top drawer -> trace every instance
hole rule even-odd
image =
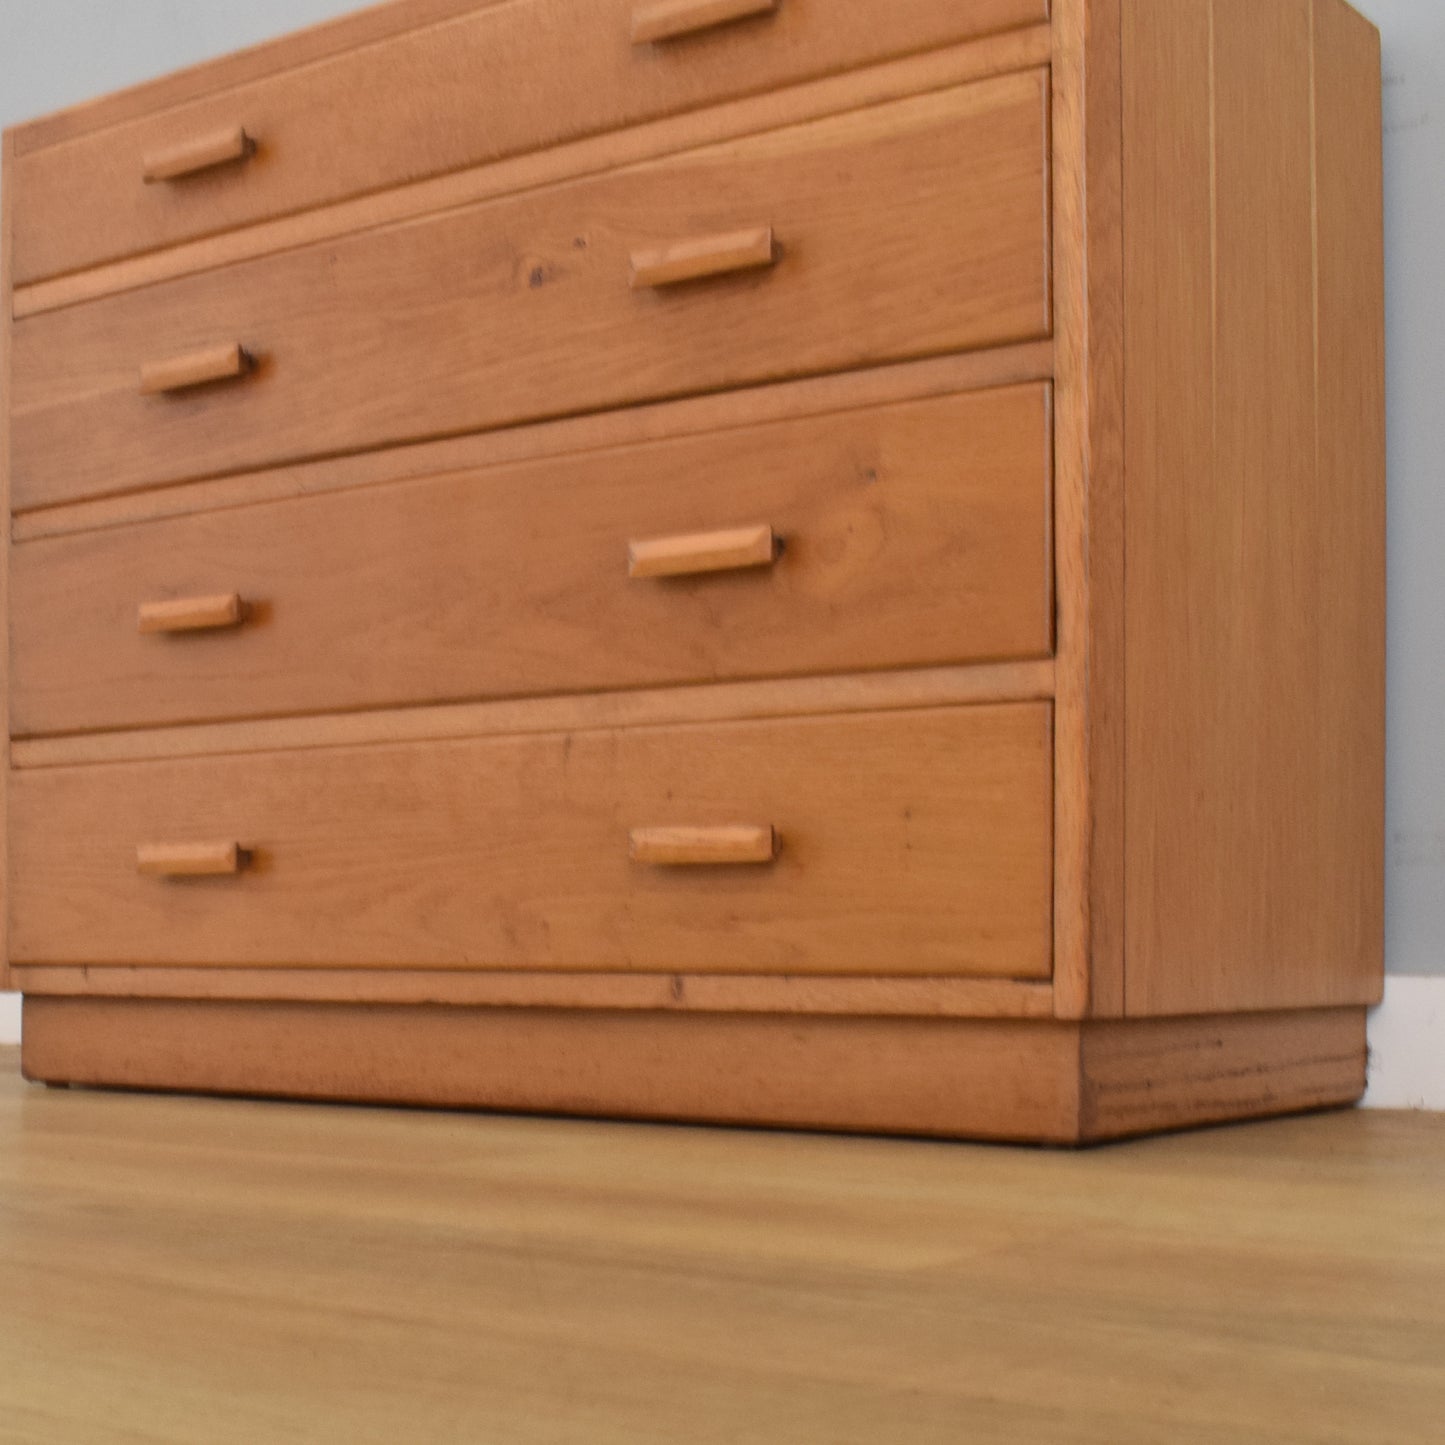
[[[27,154],[23,134],[15,167],[14,281],[17,285],[504,157],[984,34],[1046,20],[1047,0],[901,0],[859,5],[848,0],[521,0],[478,6],[474,12]],[[221,141],[243,130],[251,142],[241,159],[147,182],[146,169],[173,170],[233,153]]]

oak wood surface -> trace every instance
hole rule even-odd
[[[1048,331],[1045,72],[980,83],[711,148],[587,181],[19,320],[14,329],[13,503],[19,509],[612,405],[1040,337]],[[763,214],[775,228],[783,255],[771,270],[657,294],[629,290],[628,255],[640,244],[693,230],[720,231]],[[244,386],[161,398],[137,396],[130,377],[142,358],[210,345],[218,335],[240,337],[259,365]],[[908,267],[883,265],[904,236],[911,238]]]
[[[243,378],[254,369],[254,360],[240,343],[230,342],[200,348],[196,350],[142,362],[140,368],[140,393],[144,396],[161,396]]]
[[[634,0],[632,35],[635,44],[649,44],[673,40],[719,26],[775,14],[782,0]]]
[[[1366,1088],[1367,1018],[1361,1007],[1281,1013],[1241,1013],[1206,1019],[1195,1017],[1148,1020],[1103,1020],[1087,1023],[1081,1034],[1081,1134],[1086,1139],[1104,1139],[1178,1127],[1181,1121],[1201,1122],[1262,1115],[1357,1100]]]
[[[1130,1015],[1377,1000],[1383,979],[1384,540],[1382,270],[1378,34],[1335,0],[1188,0],[1168,6],[1129,0],[1124,5],[1125,320],[1127,331],[1127,1002]]]
[[[25,735],[510,696],[1046,656],[1052,643],[1049,389],[1033,385],[773,424],[297,500],[22,544],[14,551],[14,732]],[[761,520],[786,543],[772,568],[710,573],[678,543],[665,566],[703,576],[660,578],[659,546],[628,547],[635,541]],[[135,630],[138,602],[174,623],[204,621],[195,598],[245,599],[245,627],[170,639]]]
[[[1445,1353],[1445,1123],[1438,1115],[1353,1112],[1173,1137],[1081,1153],[144,1097],[24,1088],[0,1053],[0,1218],[3,1222],[0,1414],[46,1445],[105,1445],[130,1435],[163,1445],[253,1445],[258,1438],[473,1445],[477,1440],[794,1445],[957,1444],[961,1420],[975,1442],[1065,1445],[1334,1445],[1341,1440],[1436,1445]]]
[[[245,161],[255,153],[256,143],[242,126],[235,125],[189,137],[150,153],[145,157],[142,168],[142,179],[150,184],[180,181],[215,168]]]
[[[775,863],[782,844],[775,827],[769,824],[734,824],[702,827],[672,825],[631,829],[628,854],[638,865],[661,867],[759,866]]]
[[[22,203],[15,241],[15,278],[22,283],[403,183],[958,40],[1044,20],[1046,0],[895,0],[881,8],[793,0],[768,23],[728,26],[673,45],[636,47],[631,39],[635,0],[527,0],[477,10],[295,69],[287,69],[284,44],[272,52],[277,74],[16,157],[15,183]],[[143,157],[221,128],[238,126],[256,137],[259,149],[247,165],[194,176],[184,187],[154,187],[141,182]]]
[[[246,620],[247,606],[239,594],[234,592],[213,595],[170,598],[158,601],[141,602],[136,613],[137,633],[148,636],[203,631],[227,630],[238,626]]]
[[[611,728],[912,709],[985,703],[1051,700],[1054,690],[1054,664],[1039,661],[616,692],[382,710],[12,740],[11,751],[16,768],[46,768],[162,758],[214,755],[523,734],[590,731]]]
[[[1061,1017],[1118,1016],[1124,1009],[1124,837],[1123,654],[1124,622],[1122,234],[1119,0],[1053,0],[1053,141],[1056,459],[1055,518],[1057,584],[1056,999]]]
[[[325,173],[267,121],[252,165],[141,185],[142,158],[216,129],[239,90],[189,105],[186,80],[154,88],[167,104],[37,147],[7,170],[55,179],[92,163],[162,203],[162,227],[60,194],[22,216],[114,262],[5,293],[14,346],[15,581],[33,563],[15,640],[47,682],[36,718],[13,722],[16,955],[36,992],[26,1046],[47,1078],[177,1086],[1076,1139],[1348,1101],[1364,1086],[1363,1008],[1379,992],[1383,834],[1383,478],[1378,35],[1338,0],[1057,0],[1046,26],[1043,0],[906,1],[867,33],[800,0],[763,19],[710,3],[666,7],[730,25],[632,40],[633,0],[604,0],[582,24],[618,24],[617,54],[594,46],[546,82],[585,81],[547,114],[524,105],[451,162],[445,84],[425,125],[385,131],[401,88],[382,97],[380,163],[422,158],[393,191],[356,192],[342,145]],[[712,501],[771,499],[770,448],[865,480],[882,409],[919,422],[917,498],[836,513],[843,563],[760,504],[718,519]],[[462,30],[555,47],[559,0],[451,10],[415,0],[416,33],[240,88],[321,103],[342,68],[425,54],[472,75]],[[958,462],[988,443],[1026,479],[1053,438],[961,410],[1020,395],[1057,419],[1057,485],[960,489]],[[747,525],[773,568],[631,581],[637,542],[692,543]],[[215,638],[137,638],[137,605],[244,594],[250,628]],[[192,365],[142,400],[134,379],[150,357],[189,357],[233,335],[260,364],[242,388],[213,389]],[[644,124],[619,132],[588,67],[676,63],[660,84],[623,87]],[[559,509],[556,575],[535,576],[537,495],[583,477],[596,507]],[[966,527],[993,541],[1012,516],[1016,544],[951,586]],[[806,596],[815,623],[767,630],[734,603]],[[604,572],[592,545],[629,489],[656,495],[655,520],[619,519]],[[1011,32],[954,45],[983,14],[1030,4]],[[904,54],[889,39],[918,18],[956,28]],[[1058,536],[1058,662],[1040,660],[1052,641],[1051,530]],[[785,90],[748,48],[781,36]],[[501,599],[534,621],[508,654]],[[244,555],[272,580],[203,575]],[[409,605],[422,557],[447,581]],[[1028,648],[987,650],[1007,626],[1032,629]],[[961,398],[958,386],[1028,381],[1018,392]],[[115,648],[86,607],[128,621]],[[707,94],[665,101],[684,67]],[[299,577],[312,626],[282,591]],[[974,670],[928,664],[1024,657]]]
[[[401,971],[263,968],[110,967],[62,966],[19,967],[13,971],[16,990],[34,996],[400,1004],[798,1015],[982,1019],[999,1018],[1050,1018],[1054,1011],[1050,984],[996,979],[634,973]]]
[[[169,878],[190,878],[232,876],[241,873],[247,865],[247,856],[244,850],[233,841],[202,843],[141,843],[136,850],[136,868],[141,875]]]
[[[771,227],[763,226],[716,235],[693,237],[634,252],[630,259],[630,282],[634,289],[655,289],[771,267],[778,259],[777,244]]]
[[[698,532],[630,541],[628,545],[628,576],[635,580],[678,577],[775,566],[780,556],[779,538],[771,525],[764,524],[703,533]]]
[[[1366,1086],[1365,1010],[1358,1008],[1173,1020],[1071,1021],[779,1016],[517,1009],[358,1006],[42,996],[25,1001],[24,1066],[27,1078],[61,1083],[654,1119],[767,1125],[1075,1144],[1354,1102]]]
[[[385,966],[989,976],[1042,979],[1050,975],[1051,734],[1048,705],[1021,704],[821,718],[552,735],[22,771],[11,780],[11,839],[25,859],[11,891],[12,961],[24,963],[381,967]],[[628,859],[630,828],[721,825],[756,819],[772,822],[787,843],[776,865],[763,869],[641,870]],[[241,877],[177,885],[134,875],[136,843],[206,841],[231,836],[254,858]]]
[[[1048,64],[1051,56],[1050,26],[1045,24],[1007,31],[911,55],[867,69],[826,76],[778,91],[766,92],[569,143],[270,220],[15,288],[14,308],[17,317],[55,309],[89,299],[494,198],[611,170],[621,166],[830,114]]]
[[[1054,347],[1046,340],[650,404],[269,469],[236,477],[38,509],[12,518],[12,534],[17,542],[233,507],[509,463],[543,459],[803,417],[817,417],[901,401],[940,397],[956,392],[993,389],[1051,377]]]

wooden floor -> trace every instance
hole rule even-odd
[[[1430,1442],[1445,1440],[1445,1117],[1350,1113],[1218,1131],[1078,1154],[881,1141],[42,1091],[19,1083],[14,1055],[0,1052],[0,1441],[42,1445],[164,1441],[184,1445],[433,1445],[544,1442],[809,1442],[1250,1445],[1260,1442]]]

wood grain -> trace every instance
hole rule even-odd
[[[19,736],[369,707],[1047,656],[1052,639],[1048,388],[1034,385],[770,424],[298,500],[19,545],[15,552],[14,727]],[[696,534],[709,525],[763,518],[788,541],[774,567],[644,582],[628,578],[629,539]],[[136,602],[198,598],[226,586],[248,602],[245,628],[161,644],[135,631]],[[687,554],[660,562],[653,549],[643,567],[683,569]]]
[[[630,260],[630,283],[634,289],[659,289],[712,278],[769,268],[778,260],[777,244],[772,227],[762,226],[716,235],[688,238],[634,252]]]
[[[288,466],[221,480],[39,509],[12,518],[13,537],[23,541],[292,497],[298,497],[513,462],[534,460],[806,416],[822,416],[900,401],[943,396],[955,392],[992,389],[1050,378],[1053,367],[1053,343],[1040,341],[652,404]]]
[[[345,746],[752,719],[763,719],[1052,699],[1054,688],[1054,663],[1039,661],[616,692],[371,711],[12,740],[11,749],[15,768],[65,767],[123,761],[291,750],[304,751]]]
[[[1051,53],[1050,30],[1047,24],[1006,31],[887,62],[866,70],[846,72],[577,141],[254,224],[17,288],[14,303],[17,318],[121,291],[470,204],[605,171],[727,139],[976,80],[1048,65]]]
[[[1091,1022],[777,1017],[635,1012],[589,1012],[45,997],[25,1000],[24,1063],[27,1077],[55,1082],[652,1119],[693,1120],[1074,1144],[1354,1102],[1365,1087],[1365,1011],[1357,1008],[1189,1019]]]
[[[14,955],[37,990],[30,1064],[50,1079],[1077,1141],[1349,1101],[1364,1087],[1363,1005],[1379,995],[1383,900],[1383,428],[1378,35],[1338,0],[1057,0],[931,0],[907,0],[878,19],[787,0],[767,22],[631,31],[636,0],[604,0],[580,18],[557,0],[452,8],[417,0],[354,52],[276,46],[269,76],[238,63],[224,92],[157,85],[154,113],[103,106],[6,155],[26,234],[5,247],[9,365],[16,684],[11,812]],[[145,187],[142,160],[246,118],[261,99],[254,164]],[[136,607],[245,595],[250,628],[221,638],[139,639]],[[360,186],[354,146],[309,153],[293,123],[338,136],[370,93],[377,165]],[[256,345],[256,374],[230,395],[190,360],[227,335]],[[637,539],[673,561],[749,558],[755,570],[628,581]],[[135,374],[155,355],[182,358],[167,384],[136,395]],[[751,5],[705,1],[690,20],[732,21]],[[388,124],[423,79],[429,115]],[[390,87],[336,88],[388,62]],[[566,36],[572,60],[527,76]]]
[[[764,524],[719,531],[634,540],[628,544],[628,577],[637,580],[670,578],[774,566],[779,559],[781,548],[773,526]]]
[[[960,1425],[989,1445],[1238,1445],[1242,1440],[1314,1445],[1388,1438],[1391,1445],[1437,1445],[1445,1354],[1445,1126],[1439,1116],[1356,1112],[1170,1138],[1077,1154],[905,1142],[159,1098],[24,1088],[0,1053],[1,1321],[0,1413],[36,1441],[243,1445],[274,1437],[278,1396],[298,1439],[587,1442],[591,1445],[660,1445],[727,1438],[779,1445],[957,1445]]]
[[[1081,1133],[1089,1140],[1129,1137],[1176,1127],[1181,1119],[1208,1123],[1353,1102],[1365,1094],[1367,1061],[1366,1014],[1361,1007],[1281,1013],[1242,1014],[1210,1019],[1186,1018],[1151,1021],[1141,1029],[1136,1021],[1102,1021],[1085,1028],[1081,1036]]]
[[[656,867],[682,867],[755,866],[773,864],[780,853],[781,841],[774,826],[763,824],[735,824],[704,827],[670,826],[633,828],[629,840],[629,855],[635,864]]]
[[[929,711],[571,734],[24,771],[12,780],[11,840],[26,858],[11,897],[12,959],[19,963],[378,967],[387,966],[985,976],[1044,979],[1050,975],[1051,738],[1047,705],[1022,704]],[[626,856],[631,827],[728,825],[744,818],[772,821],[788,843],[774,868],[711,872],[637,869]],[[233,836],[255,852],[244,878],[184,891],[133,874],[137,841]]]
[[[180,354],[143,362],[140,368],[140,392],[142,396],[153,397],[187,391],[221,382],[238,380],[249,374],[255,367],[254,359],[241,344],[233,342],[207,346]]]
[[[150,153],[145,157],[142,168],[142,179],[148,184],[179,181],[216,168],[245,161],[255,154],[256,142],[241,125],[231,125],[218,130],[182,140]]]
[[[181,597],[141,603],[137,610],[137,632],[145,636],[231,629],[241,624],[247,617],[247,605],[237,592],[204,596]]]
[[[185,1002],[43,997],[25,1000],[24,1065],[27,1078],[78,1083],[121,1082],[137,1087],[309,1098],[373,1100],[402,1104],[801,1127],[1076,1142],[1078,1129],[1079,1047],[1076,1029],[1047,1021],[774,1017],[754,1015]]]
[[[245,871],[248,861],[247,851],[234,841],[199,843],[142,843],[136,849],[136,867],[140,874],[154,877],[181,878],[230,877]]]
[[[649,44],[673,40],[714,28],[776,13],[781,0],[643,0],[634,7],[632,33],[634,44]]]
[[[60,965],[16,968],[13,981],[20,992],[36,996],[354,1003],[795,1015],[988,1019],[993,1018],[1050,1018],[1054,1010],[1050,984],[998,979],[639,973],[620,974],[571,972],[193,968],[179,967],[92,967]]]
[[[1124,11],[1127,394],[1127,991],[1131,1015],[1375,1001],[1382,986],[1383,543],[1382,310],[1378,36],[1332,1],[1193,0],[1168,7],[1126,0]]]
[[[881,10],[787,5],[768,26],[727,26],[677,46],[636,48],[631,41],[634,0],[528,0],[518,4],[490,5],[307,65],[291,67],[284,42],[271,50],[273,74],[16,157],[15,181],[21,209],[15,240],[15,276],[21,284],[372,191],[492,161],[756,92],[1044,19],[1046,0],[894,0]],[[178,188],[141,186],[136,179],[145,155],[237,123],[238,115],[263,143],[244,171],[207,173]],[[407,99],[420,93],[428,98],[420,111]]]
[[[1320,729],[1313,825],[1326,840],[1327,868],[1339,867],[1322,890],[1308,893],[1308,906],[1345,879],[1353,899],[1332,922],[1330,971],[1372,1004],[1382,1000],[1385,983],[1387,535],[1385,276],[1380,33],[1342,0],[1316,0],[1313,11],[1315,162],[1315,460],[1309,505],[1329,529],[1320,539],[1311,619],[1327,650],[1310,681],[1320,690],[1315,722]]]
[[[404,441],[673,395],[1038,337],[1048,331],[1045,74],[995,80],[713,148],[605,177],[24,319],[15,326],[14,502],[19,509]],[[772,270],[659,295],[628,290],[627,259],[640,242],[693,229],[719,229],[762,211],[794,244]],[[186,351],[225,335],[245,336],[263,363],[245,387],[173,398],[162,410],[119,381],[141,355]],[[873,270],[905,234],[913,236],[911,266]],[[845,185],[828,180],[831,164],[847,165]]]
[[[1057,590],[1058,604],[1056,851],[1056,1002],[1063,1018],[1118,1016],[1124,1010],[1123,883],[1125,759],[1123,741],[1124,558],[1123,535],[1123,232],[1120,143],[1119,0],[1054,0],[1053,116]]]
[[[641,0],[634,7],[632,33],[634,44],[650,44],[673,40],[717,27],[775,14],[781,0]]]

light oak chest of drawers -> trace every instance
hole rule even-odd
[[[1374,29],[1338,0],[406,0],[6,133],[3,225],[8,628],[5,919],[9,983],[25,992],[25,1071],[58,1082],[1072,1142],[1352,1101],[1364,1088],[1364,1015],[1383,984],[1384,493],[1379,45]]]

